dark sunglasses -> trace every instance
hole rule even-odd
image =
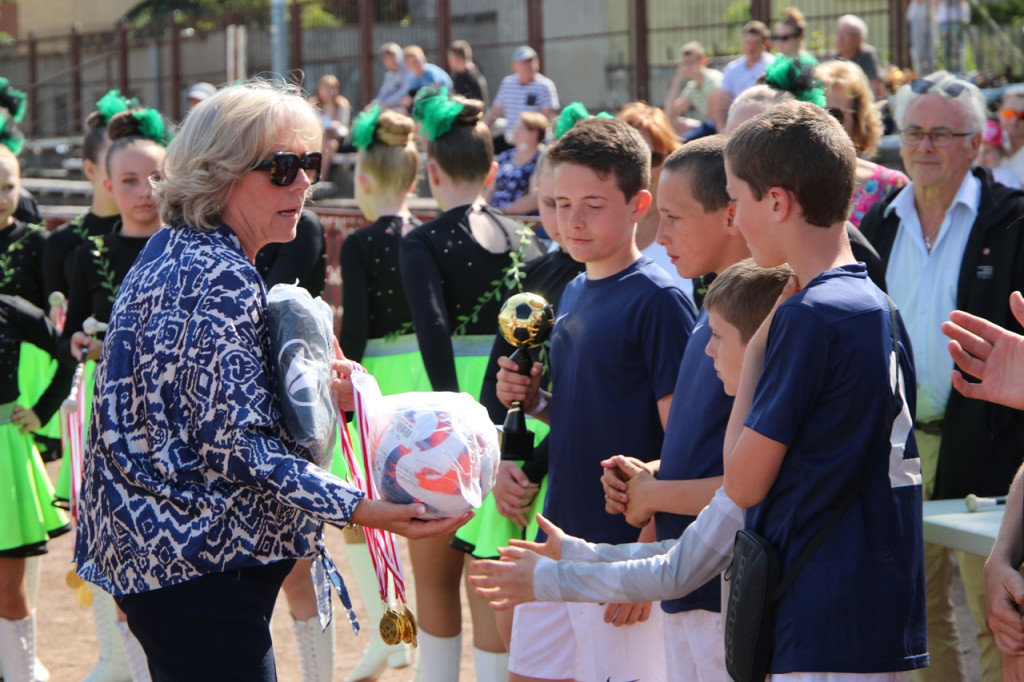
[[[322,158],[322,152],[308,152],[300,156],[290,152],[276,152],[271,159],[259,162],[252,170],[259,171],[269,171],[271,183],[276,186],[289,186],[294,182],[300,170],[314,171],[310,183],[315,184],[319,181]]]
[[[776,42],[786,42],[799,36],[795,34],[790,34],[782,35],[776,34],[771,36],[772,40]]]
[[[924,94],[930,91],[936,84],[936,82],[924,79],[916,79],[910,82],[911,91],[917,94]],[[954,98],[960,95],[966,87],[966,83],[957,81],[946,85],[941,88],[942,92],[950,97]]]

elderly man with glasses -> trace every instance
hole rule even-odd
[[[1024,237],[1022,230],[1024,194],[994,182],[988,168],[972,168],[985,129],[985,99],[975,86],[941,71],[902,87],[894,97],[896,121],[900,128],[900,151],[910,183],[870,210],[860,228],[877,249],[885,265],[889,294],[901,309],[914,349],[918,384],[915,434],[921,455],[924,499],[964,498],[969,493],[1004,496],[1024,453],[1024,412],[973,400],[951,389],[951,364],[941,326],[953,309],[964,310],[1020,333],[1021,329],[1008,307],[1009,293],[1024,286]],[[946,681],[966,679],[950,594],[953,572],[952,552],[945,547],[925,543],[930,668],[915,673],[915,678]],[[985,617],[983,557],[957,551],[957,560],[978,635],[984,681],[1001,680],[1001,661]]]

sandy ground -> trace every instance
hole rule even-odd
[[[53,682],[78,682],[88,674],[97,660],[97,645],[91,610],[78,606],[74,592],[65,586],[65,576],[70,567],[73,542],[70,533],[49,543],[50,553],[43,557],[38,604],[38,655],[51,672]],[[335,679],[341,682],[360,659],[368,634],[376,635],[377,623],[368,624],[362,604],[357,596],[353,595],[353,601],[363,630],[358,637],[352,632],[339,602],[335,599],[336,641]],[[272,628],[279,680],[283,682],[301,682],[301,678],[295,642],[286,600],[282,595],[279,599],[272,622]],[[341,532],[329,528],[327,536],[328,549],[338,565],[350,590],[354,592],[354,580],[350,579]],[[471,643],[472,637],[468,608],[464,605],[464,629],[461,680],[474,680]],[[379,679],[383,682],[406,682],[414,677],[413,666],[402,669],[388,669]],[[407,572],[410,565],[405,543],[400,541],[404,567]],[[56,476],[56,469],[53,464],[47,466],[52,476]]]

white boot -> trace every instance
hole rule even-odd
[[[123,645],[132,682],[152,682],[149,670],[148,659],[141,645],[131,631],[127,622],[117,620],[117,626]]]
[[[417,682],[458,682],[459,678],[461,653],[461,633],[453,637],[436,637],[429,634],[420,629],[418,633],[419,652],[417,658]]]
[[[23,619],[17,620],[9,620],[0,618],[0,654],[4,662],[4,682],[34,682],[35,640],[35,619],[31,615]]]
[[[25,572],[30,606],[33,610],[33,619],[35,616],[35,609],[36,607],[41,568],[41,556],[34,556],[25,558]],[[34,664],[35,676],[35,682],[47,682],[50,678],[50,673],[37,657]],[[2,664],[0,664],[0,670],[2,670]]]
[[[476,682],[508,682],[509,674],[508,669],[509,653],[497,653],[487,652],[475,647],[473,651],[476,676]]]
[[[335,651],[335,620],[333,620],[326,630],[322,630],[318,616],[303,621],[293,620],[293,628],[295,633],[300,663],[302,682],[333,682]]]
[[[99,652],[99,660],[83,682],[132,682],[125,651],[124,644],[119,632],[116,605],[112,596],[93,584],[88,584],[93,593],[92,611],[95,623]]]
[[[361,634],[369,640],[359,664],[345,677],[345,682],[360,682],[366,680],[375,680],[382,674],[386,667],[399,668],[410,665],[412,658],[410,646],[403,643],[393,647],[385,644],[378,635],[378,626],[383,613],[376,574],[373,569],[367,545],[359,543],[346,543],[345,550],[351,571],[355,578],[356,586],[364,604],[369,622],[362,623]]]

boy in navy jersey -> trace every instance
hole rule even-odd
[[[649,208],[650,151],[637,131],[614,119],[591,119],[578,123],[548,151],[554,172],[558,224],[571,257],[586,264],[586,272],[569,284],[561,298],[551,339],[552,394],[538,390],[540,364],[529,377],[515,373],[515,364],[502,358],[496,393],[505,405],[521,399],[527,411],[551,424],[547,516],[573,533],[591,541],[619,543],[637,540],[637,532],[620,516],[606,515],[602,485],[597,479],[601,461],[624,451],[648,462],[659,457],[676,376],[695,316],[691,305],[669,276],[635,248],[634,227]],[[645,624],[650,605],[619,604],[604,608],[590,605],[532,604],[515,612],[509,668],[517,680],[549,680],[664,679],[660,616]]]
[[[926,666],[920,467],[911,430],[915,379],[905,330],[899,326],[900,348],[893,350],[889,303],[852,257],[844,226],[856,165],[855,151],[839,125],[820,108],[804,103],[787,103],[756,117],[736,131],[726,147],[727,188],[736,205],[735,220],[759,266],[789,263],[802,290],[783,302],[749,342],[724,446],[725,487],[666,555],[627,563],[628,581],[643,589],[607,591],[605,598],[678,595],[694,587],[692,579],[722,566],[723,538],[736,525],[731,503],[747,509],[745,524],[765,536],[781,554],[783,574],[866,470],[869,478],[845,514],[784,595],[779,606],[770,672],[791,679],[816,679],[815,673],[857,674],[859,680],[900,680],[900,672]],[[574,596],[560,591],[583,576],[594,583],[598,571],[535,559],[515,547],[503,554],[518,564],[508,579],[477,580],[475,584],[502,586],[491,596],[514,600]],[[898,384],[902,409],[893,424],[889,399]],[[552,543],[561,555],[562,536]],[[524,566],[530,571],[528,583],[522,580]],[[632,545],[632,553],[650,552]],[[892,423],[890,443],[884,438]]]
[[[731,394],[723,394],[713,361],[704,352],[712,336],[707,310],[701,310],[680,364],[659,463],[648,465],[620,454],[603,463],[608,469],[604,477],[607,511],[624,514],[628,522],[640,528],[653,517],[657,540],[676,540],[710,500],[722,481],[722,445],[732,403]],[[750,255],[745,242],[732,220],[733,208],[726,190],[724,163],[725,136],[715,135],[690,142],[671,154],[664,162],[659,182],[658,209],[661,215],[657,238],[683,278],[691,279],[713,273],[719,274]],[[667,664],[675,679],[700,681],[726,679],[721,611],[720,579],[717,575],[685,597],[662,601]],[[755,329],[768,310],[751,323]],[[778,293],[777,289],[769,298],[769,309]]]

